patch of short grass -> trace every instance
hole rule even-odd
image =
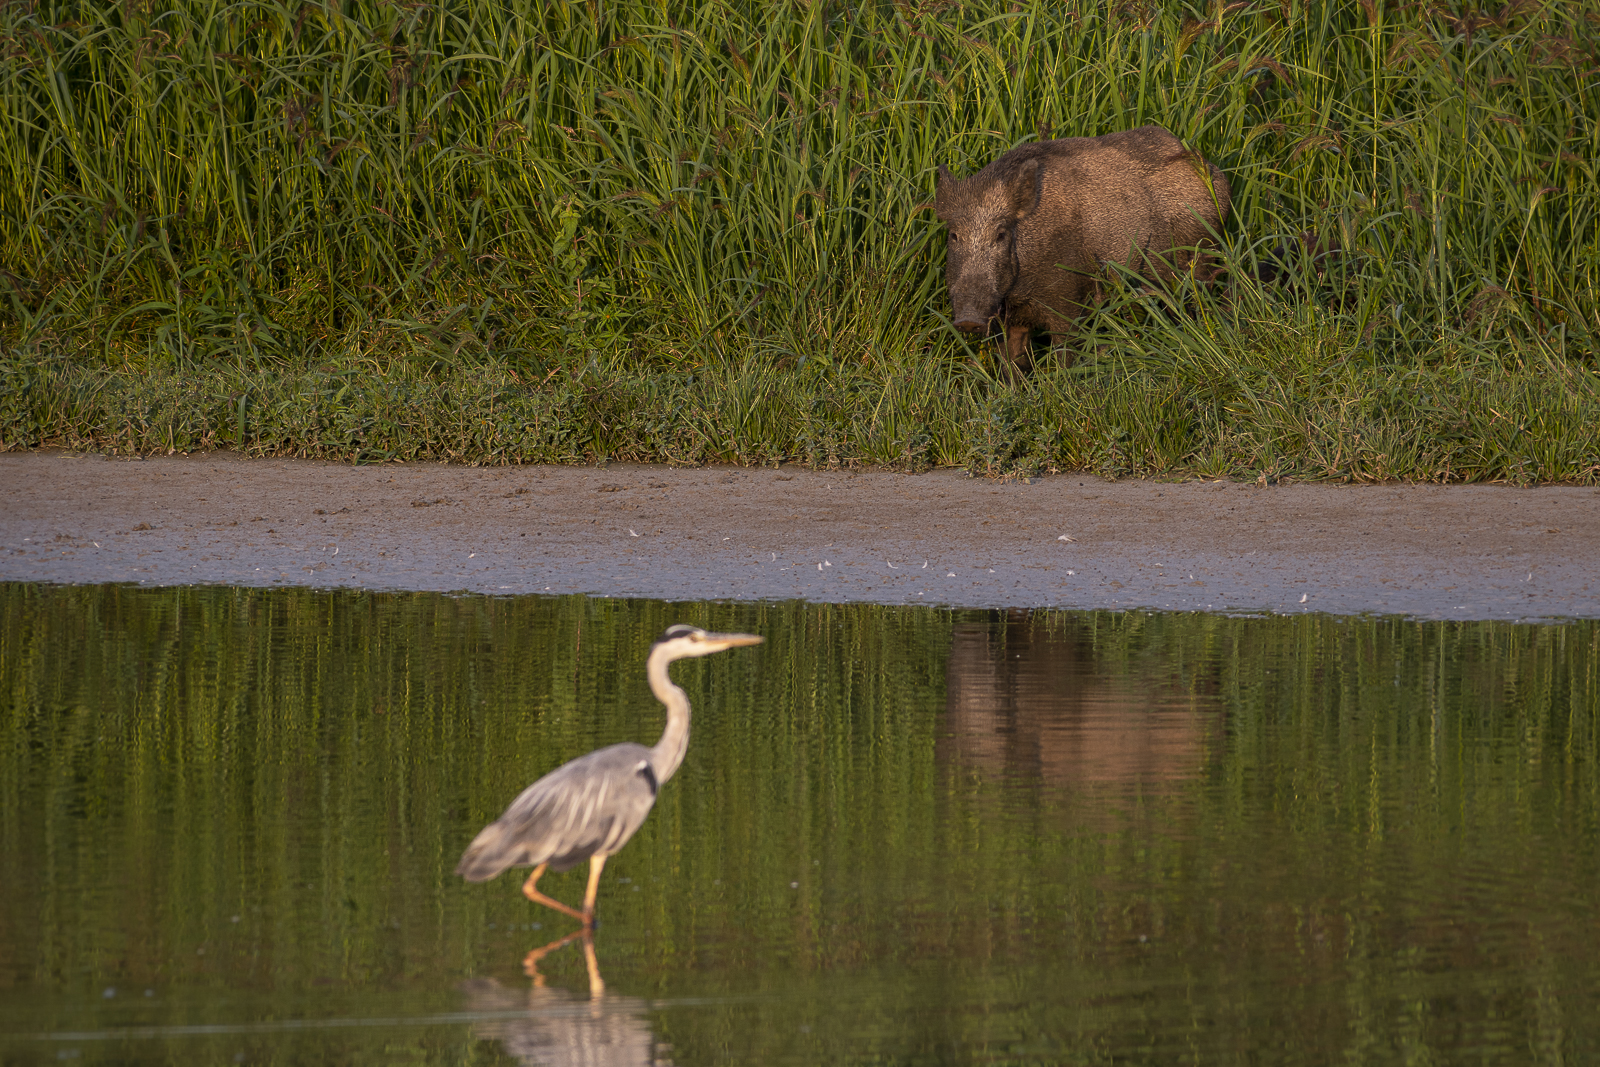
[[[63,359],[11,359],[0,363],[0,432],[13,447],[48,443],[128,453],[237,449],[251,454],[309,456],[367,461],[435,459],[487,464],[621,461],[815,466],[964,467],[975,475],[1008,476],[1081,469],[1105,476],[1184,476],[1436,481],[1600,482],[1600,393],[1593,373],[1548,349],[1524,351],[1520,365],[1506,366],[1493,351],[1460,352],[1440,362],[1379,363],[1337,323],[1308,312],[1300,321],[1234,333],[1229,344],[1163,355],[1114,348],[1071,370],[1046,371],[1016,386],[995,381],[960,357],[928,358],[907,366],[861,365],[793,371],[760,360],[707,361],[695,370],[639,374],[596,364],[531,380],[512,362],[493,360],[426,368],[402,361],[381,372],[361,360],[303,370],[215,367],[201,371],[112,369]],[[1182,322],[1188,331],[1202,331],[1199,318]]]

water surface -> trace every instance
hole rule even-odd
[[[956,612],[865,605],[717,604],[268,590],[0,585],[0,1058],[9,1063],[894,1063],[1577,1062],[1600,1055],[1600,627],[1161,614]],[[607,866],[594,956],[608,991],[592,1000],[581,942],[524,960],[575,925],[522,899],[514,876],[468,886],[451,873],[465,842],[530,780],[566,759],[619,739],[654,741],[662,720],[640,668],[652,637],[676,620],[766,634],[768,644],[674,667],[696,710],[690,754],[638,836]],[[540,883],[559,898],[581,898],[582,869]]]

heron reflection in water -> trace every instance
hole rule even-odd
[[[463,983],[469,1011],[490,1016],[474,1026],[479,1037],[499,1041],[508,1054],[525,1064],[562,1067],[670,1067],[665,1044],[659,1041],[648,1020],[649,1002],[633,997],[599,994],[602,989],[591,937],[587,930],[579,930],[528,954],[523,970],[534,981],[525,995],[490,978],[476,978]],[[588,1002],[579,1001],[566,989],[547,987],[537,964],[542,957],[581,937],[594,995]]]
[[[667,709],[667,723],[661,738],[653,748],[630,742],[605,747],[566,763],[527,787],[497,820],[483,829],[466,850],[455,872],[472,882],[485,881],[512,867],[533,866],[522,891],[531,900],[581,920],[585,932],[593,930],[596,894],[604,862],[627,842],[647,817],[660,788],[680,766],[687,748],[691,710],[685,692],[671,681],[667,667],[678,659],[704,656],[731,648],[759,644],[762,636],[712,633],[680,623],[668,628],[650,649],[646,670],[651,690]],[[574,909],[537,891],[537,882],[546,871],[564,872],[588,858],[591,865],[582,911]],[[591,964],[592,983],[599,974]]]

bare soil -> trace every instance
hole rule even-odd
[[[1600,489],[1548,487],[1109,482],[1077,474],[1014,483],[976,480],[959,473],[819,472],[796,468],[349,466],[328,462],[246,459],[227,453],[134,460],[47,451],[0,455],[0,580],[58,582],[205,583],[646,597],[674,600],[789,598],[994,608],[1032,607],[1397,614],[1450,619],[1544,619],[1600,616]]]

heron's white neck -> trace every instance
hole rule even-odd
[[[666,706],[667,722],[661,738],[651,750],[652,770],[659,785],[666,782],[680,766],[687,749],[690,723],[690,705],[684,691],[671,681],[667,670],[672,658],[665,648],[659,646],[650,656],[647,662],[647,677],[653,693]]]

